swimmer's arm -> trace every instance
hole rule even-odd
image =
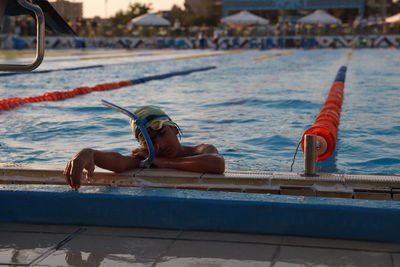
[[[94,172],[95,166],[116,172],[122,172],[131,169],[138,168],[140,160],[138,157],[124,156],[117,152],[100,151],[92,149],[83,149],[76,154],[73,159],[68,162],[64,171],[64,175],[67,183],[75,190],[79,189],[81,182],[81,178],[84,168],[88,171],[86,177],[89,181],[92,177]]]
[[[201,144],[199,145],[198,145],[191,149],[195,150],[194,151],[194,154],[203,154],[208,153],[215,154],[219,154],[217,149],[214,145],[208,144]]]
[[[222,155],[219,154],[217,149],[212,145],[203,144],[193,147],[185,147],[185,157],[172,158],[160,157],[155,157],[153,164],[154,165],[161,168],[170,168],[182,170],[187,171],[207,173],[211,173],[220,174],[224,173],[225,169],[225,161]]]
[[[225,162],[223,157],[218,154],[214,154],[208,153],[206,154],[202,154],[191,156],[179,158],[154,157],[153,165],[162,168],[169,168],[187,171],[206,173],[211,173],[220,174],[224,173],[225,169]]]
[[[100,151],[91,149],[93,153],[94,164],[99,167],[105,169],[118,173],[132,169],[138,168],[140,160],[138,157],[126,156],[121,154],[117,152],[109,151]]]

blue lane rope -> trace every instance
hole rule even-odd
[[[341,66],[337,73],[337,75],[335,77],[334,82],[339,81],[345,83],[346,72],[347,70],[347,66],[343,65],[344,66]]]
[[[40,74],[53,72],[58,71],[70,71],[86,69],[101,68],[105,66],[106,65],[90,65],[92,66],[76,67],[71,68],[55,69],[45,70],[41,70],[30,72],[12,72],[0,73],[0,77],[7,76],[12,76],[25,74]]]
[[[164,74],[154,75],[141,78],[138,78],[130,81],[134,84],[134,85],[143,83],[154,80],[160,80],[172,77],[173,76],[183,75],[187,75],[192,73],[194,72],[205,71],[218,68],[215,66],[208,66],[210,67],[206,67],[194,69],[188,69],[190,70],[172,72]]]

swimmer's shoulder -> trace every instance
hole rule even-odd
[[[214,145],[210,144],[198,144],[200,145],[192,146],[185,146],[186,153],[184,154],[190,155],[209,154],[218,154],[218,150],[217,149]]]

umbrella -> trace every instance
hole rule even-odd
[[[299,19],[298,21],[307,24],[335,24],[339,23],[340,24],[342,23],[341,20],[329,14],[322,10],[316,10],[316,11],[306,16]]]
[[[257,16],[245,10],[242,11],[236,14],[223,18],[222,21],[224,23],[236,25],[245,25],[264,24],[268,24],[269,22],[268,20],[263,18],[259,16]]]
[[[169,26],[170,24],[171,23],[167,20],[155,14],[149,13],[150,14],[145,14],[138,17],[134,18],[130,21],[133,25],[146,26]]]
[[[400,23],[400,13],[397,14],[386,18],[385,21],[387,23]]]

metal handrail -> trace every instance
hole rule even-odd
[[[44,55],[44,47],[45,43],[44,39],[45,35],[45,21],[43,12],[39,6],[32,3],[27,0],[17,0],[19,4],[25,8],[34,12],[36,17],[37,27],[36,56],[33,62],[29,64],[23,65],[25,64],[18,65],[20,64],[0,64],[0,71],[31,71],[37,68],[41,63],[43,59]]]

